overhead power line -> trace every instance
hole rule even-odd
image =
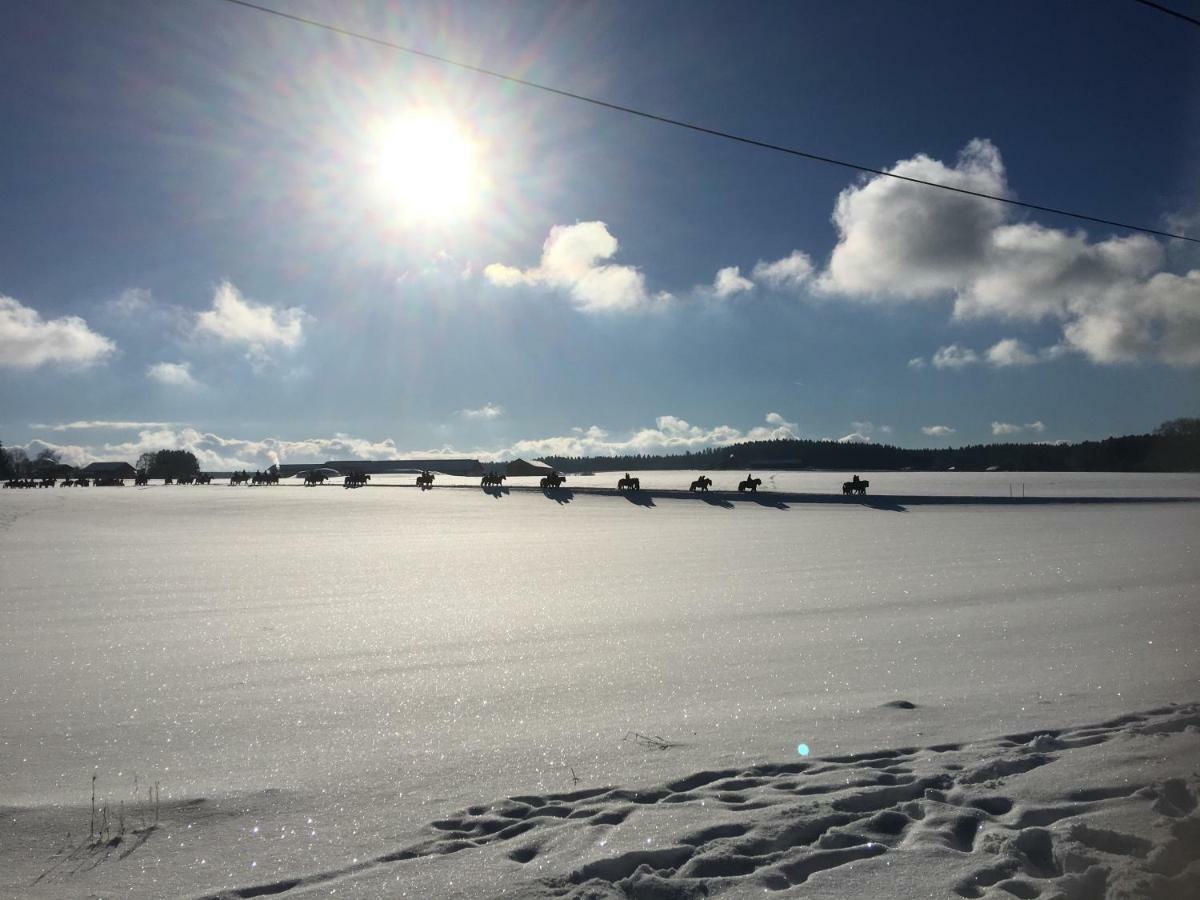
[[[1165,6],[1151,0],[1133,0],[1135,2],[1151,8],[1189,23],[1200,28],[1200,18],[1196,18]]]
[[[1200,238],[1076,212],[1064,209],[933,182],[728,132],[576,93],[452,59],[370,35],[243,0],[221,0],[227,3],[299,23],[475,73],[618,112],[763,149],[840,167],[1032,210],[1059,215],[1103,225],[1196,243],[1200,243]]]

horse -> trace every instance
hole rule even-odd
[[[488,472],[483,475],[481,481],[481,487],[495,486],[500,487],[507,476],[494,472]]]
[[[189,485],[195,483],[195,476],[182,476],[177,479],[177,484],[182,485]]]
[[[738,488],[738,492],[747,492],[756,493],[758,488],[762,483],[760,478],[748,478],[739,483]]]
[[[351,472],[346,475],[343,483],[345,488],[354,488],[364,486],[370,479],[370,475],[360,472]]]
[[[233,472],[230,477],[229,484],[233,486],[251,482],[250,481],[250,477],[248,473],[244,471],[239,472]]]
[[[435,477],[433,473],[420,473],[416,479],[416,485],[422,490],[428,490],[432,488]]]
[[[702,475],[700,478],[692,482],[689,488],[690,492],[698,491],[707,492],[712,483],[712,479]]]
[[[319,486],[324,484],[326,477],[324,474],[317,472],[310,471],[305,474],[304,484],[306,487],[311,486]]]
[[[865,495],[867,487],[869,487],[870,482],[865,480],[859,480],[856,476],[855,480],[844,482],[842,486],[843,495],[849,495],[854,494],[861,495]]]
[[[619,479],[617,486],[618,491],[623,491],[627,490],[636,491],[640,491],[640,478],[636,477],[625,476]]]
[[[198,485],[207,485],[211,483],[212,475],[203,473],[196,476],[194,483]]]
[[[543,477],[540,481],[540,485],[542,489],[556,489],[561,487],[566,480],[566,476],[552,471],[550,474]]]
[[[148,485],[149,479],[148,475],[143,472],[139,472],[135,477],[135,486],[144,486]]]

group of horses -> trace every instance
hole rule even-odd
[[[32,477],[9,478],[2,487],[16,489],[80,486],[124,486],[124,479],[111,476],[99,476],[93,479],[82,477],[59,479],[51,477],[38,478]],[[278,485],[280,480],[277,472],[256,472],[252,474],[242,471],[231,473],[229,485]],[[851,481],[843,482],[842,495],[865,495],[870,482],[855,475]],[[184,476],[177,479],[164,478],[164,484],[187,484],[208,485],[213,480],[210,474],[200,473],[193,476]],[[566,480],[566,475],[553,471],[540,479],[540,487],[545,490],[561,488]],[[365,486],[370,480],[370,475],[362,472],[350,472],[344,476],[343,486],[350,488]],[[618,491],[641,491],[640,479],[627,473],[616,482]],[[482,476],[481,487],[500,487],[506,479],[505,475],[490,470]],[[329,476],[327,472],[312,471],[305,474],[304,486],[322,486]],[[708,492],[714,481],[705,474],[690,483],[689,492]],[[738,483],[737,491],[755,493],[763,480],[749,476]],[[435,476],[432,472],[424,471],[416,477],[416,486],[424,490],[432,489]],[[139,473],[133,482],[138,486],[148,485],[149,477],[144,473]]]
[[[21,478],[11,478],[5,481],[3,487],[13,489],[43,488],[54,487],[56,483],[57,479],[52,477],[39,478],[27,477]],[[63,486],[67,486],[65,481]]]
[[[280,480],[277,472],[266,471],[268,472],[257,471],[252,474],[245,470],[231,473],[229,482],[230,486],[245,484],[252,486],[271,485],[278,485]],[[209,483],[205,481],[196,483]]]

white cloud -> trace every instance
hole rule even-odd
[[[33,442],[62,452],[64,460],[77,465],[99,460],[125,460],[133,463],[142,453],[166,449],[189,450],[196,455],[202,469],[222,471],[244,468],[265,468],[276,462],[321,462],[332,459],[396,459],[411,455],[400,452],[392,440],[374,441],[337,433],[332,437],[290,441],[272,438],[254,440],[224,437],[189,426],[162,426],[139,429],[135,439],[82,445],[58,445],[43,441]],[[91,423],[125,425],[138,423]]]
[[[787,421],[782,415],[776,412],[769,412],[764,420],[770,425],[782,427],[792,432],[796,432],[799,427],[797,423]]]
[[[673,297],[666,292],[652,293],[647,290],[644,275],[634,267],[603,262],[617,254],[618,242],[603,222],[591,221],[568,226],[553,226],[543,245],[541,260],[538,266],[525,270],[497,263],[486,266],[483,275],[493,285],[510,288],[522,285],[564,290],[576,308],[589,313],[637,311],[662,306]]]
[[[789,422],[778,413],[768,413],[764,425],[751,428],[745,431],[726,425],[708,427],[698,426],[676,416],[667,415],[656,418],[654,427],[638,429],[621,438],[613,438],[608,430],[595,426],[572,429],[571,434],[515,442],[511,447],[491,455],[497,459],[508,456],[535,457],[549,455],[574,456],[610,456],[634,453],[668,453],[697,450],[751,440],[789,439],[798,437],[796,423]]]
[[[75,315],[46,320],[35,309],[25,306],[14,298],[0,295],[0,365],[20,369],[33,369],[50,363],[71,367],[87,367],[100,361],[115,352],[116,346],[110,339],[91,330],[85,320]]]
[[[922,426],[921,431],[926,435],[940,437],[948,436],[956,433],[956,429],[945,425],[933,425],[931,426]]]
[[[796,290],[809,279],[813,272],[813,267],[810,257],[801,251],[795,249],[789,256],[772,262],[758,261],[753,269],[752,274],[754,280],[775,289],[785,289]]]
[[[721,268],[717,273],[712,288],[713,292],[717,298],[725,299],[736,294],[752,290],[754,283],[740,274],[740,269],[736,266]]]
[[[183,363],[160,362],[148,366],[146,370],[146,376],[152,380],[164,385],[191,388],[200,385],[191,374],[189,363]]]
[[[1045,424],[1039,420],[1021,425],[1021,424],[1006,423],[997,421],[992,421],[991,426],[992,434],[998,436],[1011,435],[1032,432],[1040,434],[1045,431]]]
[[[1011,209],[995,201],[937,190],[883,176],[864,179],[840,193],[833,216],[840,238],[816,285],[820,291],[832,295],[891,302],[953,298],[953,315],[960,320],[986,318],[1031,322],[1050,320],[1061,324],[1064,345],[1103,365],[1155,358],[1176,366],[1200,365],[1200,268],[1183,275],[1162,271],[1167,256],[1161,243],[1141,234],[1093,241],[1084,233],[1013,221]],[[968,144],[953,167],[921,154],[895,164],[892,173],[1000,196],[1010,196],[1000,152],[988,141],[976,139]],[[990,362],[995,365],[1026,365],[1060,355],[1047,350],[1036,354],[1003,340]]]
[[[1028,350],[1022,342],[1012,337],[998,342],[986,351],[985,356],[989,364],[997,367],[1020,366],[1032,365],[1039,361],[1039,357]]]
[[[932,357],[932,364],[937,368],[952,368],[956,369],[975,364],[979,362],[979,355],[973,350],[955,343],[939,348]]]
[[[169,427],[175,423],[168,422],[153,422],[110,420],[77,420],[72,422],[51,424],[41,423],[31,423],[28,427],[35,430],[48,430],[58,432],[77,430],[131,430]]]
[[[916,357],[909,359],[907,366],[912,369],[922,369],[926,367],[926,360],[922,357]]]
[[[867,434],[860,431],[856,431],[836,439],[836,443],[842,443],[846,444],[853,443],[860,443],[865,444],[874,443],[874,439]]]
[[[212,308],[199,314],[194,328],[197,334],[214,336],[225,342],[246,346],[249,359],[258,363],[266,361],[270,348],[294,349],[302,343],[304,326],[311,318],[299,307],[281,308],[254,303],[245,299],[231,282],[224,281],[215,289]]]
[[[503,407],[489,402],[478,408],[472,409],[463,409],[458,411],[459,415],[468,419],[489,420],[501,417],[504,413]]]
[[[890,435],[893,431],[892,426],[888,425],[875,426],[871,421],[855,421],[850,424],[856,430],[835,440],[839,443],[875,443],[874,433],[877,431],[882,434]]]
[[[448,446],[433,450],[400,450],[391,438],[376,441],[343,434],[303,440],[262,439],[258,440],[224,437],[189,426],[174,426],[168,423],[95,422],[66,423],[60,426],[34,426],[65,430],[146,425],[134,439],[78,445],[57,444],[36,440],[29,445],[59,450],[70,464],[79,465],[98,460],[124,459],[133,463],[143,452],[178,448],[195,453],[202,469],[213,471],[264,468],[279,462],[320,462],[339,459],[394,459],[457,456],[492,461],[517,457],[534,458],[546,455],[609,456],[633,453],[669,453],[717,447],[748,440],[765,440],[797,437],[796,425],[777,413],[768,413],[764,424],[744,431],[727,425],[702,427],[672,415],[659,416],[652,427],[637,429],[615,438],[608,430],[597,426],[572,428],[569,434],[517,441],[507,448],[460,451]]]

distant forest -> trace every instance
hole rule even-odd
[[[992,443],[944,449],[908,449],[884,444],[785,439],[746,442],[681,454],[604,457],[543,456],[545,462],[564,472],[671,469],[728,469],[905,470],[956,470],[1062,471],[1179,472],[1200,471],[1200,418],[1180,418],[1162,424],[1150,434],[1124,436],[1077,443]]]

